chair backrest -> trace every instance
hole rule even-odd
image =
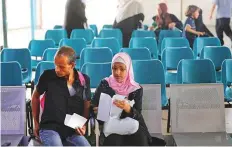
[[[164,38],[170,37],[174,38],[175,37],[182,37],[182,32],[181,31],[173,30],[161,30],[159,35],[158,46],[158,52],[160,56],[162,54],[161,49],[162,42]]]
[[[232,84],[232,59],[227,59],[223,62],[222,67],[222,78],[221,76],[222,80],[222,83],[225,85],[231,86]]]
[[[103,29],[112,29],[113,27],[113,25],[108,24],[104,24],[106,25],[103,25]]]
[[[157,42],[155,38],[148,37],[144,38],[140,38],[138,37],[136,38],[131,38],[129,45],[130,48],[134,48],[147,47],[150,51],[153,59],[158,59],[158,51]]]
[[[22,137],[25,133],[26,125],[26,114],[25,116],[26,110],[26,87],[24,86],[1,86],[0,95],[1,93],[1,135],[22,135]]]
[[[55,67],[54,62],[48,61],[41,61],[37,66],[35,75],[34,84],[37,85],[39,78],[44,71],[50,69],[54,69]]]
[[[5,62],[16,61],[20,64],[21,68],[21,70],[23,78],[23,83],[27,83],[31,81],[32,68],[31,63],[31,55],[29,50],[25,48],[16,49],[6,48],[2,50],[1,55],[1,62]]]
[[[93,31],[96,38],[98,35],[98,30],[97,25],[93,24],[89,25],[89,26]]]
[[[181,84],[185,84],[200,83],[216,83],[216,74],[214,65],[211,60],[206,59],[200,60],[184,59],[179,62],[177,72],[177,82]]]
[[[100,63],[111,62],[113,57],[113,53],[112,53],[111,49],[110,49],[106,47],[101,47],[103,48],[87,48],[83,49],[80,56],[81,60],[80,59],[81,64],[80,62],[80,67],[81,67],[86,63]]]
[[[164,70],[177,70],[178,63],[183,59],[194,59],[193,52],[191,49],[192,48],[186,47],[173,47],[171,48],[167,48],[163,50],[161,60],[163,64],[164,68]]]
[[[195,58],[199,57],[202,49],[206,46],[221,46],[220,40],[218,38],[214,37],[197,37],[194,42],[193,47],[194,54]]]
[[[20,64],[16,61],[13,61],[9,62],[2,62],[0,63],[1,67],[1,86],[22,86],[22,75],[21,68]]]
[[[56,53],[58,49],[56,48],[49,48],[45,50],[43,56],[43,61],[54,61],[54,58]]]
[[[162,134],[162,117],[161,98],[161,85],[159,84],[145,84],[140,86],[144,87],[143,88],[143,92],[142,107],[142,114],[144,118],[145,122],[147,126],[148,130],[152,137],[155,137],[157,133],[158,134]]]
[[[216,70],[220,70],[222,65],[222,62],[226,59],[231,59],[231,52],[229,48],[224,46],[206,46],[201,50],[200,59],[209,59],[214,63]]]
[[[161,84],[162,104],[162,106],[166,106],[167,105],[166,88],[165,80],[164,69],[162,63],[158,60],[134,60],[133,63],[134,78],[136,82],[137,82],[140,84]]]
[[[52,28],[55,29],[63,29],[63,26],[61,25],[56,25]]]
[[[170,37],[166,37],[168,38],[164,38],[162,41],[161,46],[161,55],[163,51],[163,50],[168,47],[190,47],[189,43],[187,39],[182,37],[176,37],[172,38]]]
[[[155,38],[155,33],[153,31],[141,30],[134,30],[132,33],[132,38],[137,37],[151,37]]]
[[[179,85],[171,85],[170,91],[171,111],[171,115],[172,133],[185,133],[190,132],[188,133],[199,132],[203,133],[212,132],[225,132],[226,130],[225,123],[225,110],[224,101],[223,88],[222,84],[181,84]]]
[[[83,38],[69,39],[65,38],[67,39],[63,39],[60,41],[60,45],[59,45],[60,47],[64,46],[68,46],[72,47],[75,51],[77,56],[80,56],[81,51],[85,48],[86,48],[86,42]]]
[[[55,42],[52,40],[31,40],[29,44],[29,49],[31,52],[31,56],[33,56],[42,57],[44,52],[47,48],[55,48]]]
[[[61,39],[66,38],[67,38],[67,34],[66,30],[62,29],[56,29],[54,30],[47,30],[45,35],[45,39],[48,40],[53,40],[54,41],[56,46],[58,46]]]
[[[92,47],[107,47],[111,49],[113,53],[114,54],[118,53],[120,49],[120,45],[117,39],[113,38],[97,38],[95,39],[94,39],[92,43]]]
[[[91,44],[93,39],[94,39],[94,33],[92,29],[74,29],[73,31],[72,29],[71,36],[70,38],[73,39],[80,38],[84,38],[87,44]]]
[[[91,88],[95,88],[99,85],[101,80],[105,78],[110,76],[112,72],[111,71],[111,63],[85,63],[82,67],[81,72],[87,74],[90,78],[91,79],[90,82],[90,86]]]
[[[144,48],[123,48],[119,51],[122,52],[124,52],[128,54],[131,58],[133,60],[151,60],[151,54],[148,48],[142,47]]]
[[[120,45],[120,49],[122,46],[122,41],[123,43],[122,36],[123,36],[121,30],[119,29],[104,29],[100,31],[99,36],[101,38],[112,38],[113,37],[117,39]]]

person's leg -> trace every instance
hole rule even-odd
[[[127,135],[124,141],[125,142],[127,146],[149,146],[148,138],[146,134],[142,128],[140,127],[142,126],[140,126],[137,132],[131,135]]]
[[[116,134],[112,134],[110,135],[104,139],[103,146],[122,146],[123,144],[123,136],[121,135]]]
[[[75,134],[70,137],[67,137],[66,141],[71,143],[72,144],[76,146],[91,146],[86,138],[83,136],[77,135]]]
[[[41,141],[44,146],[63,146],[62,141],[59,134],[55,131],[51,130],[40,130],[39,133]]]
[[[220,19],[216,19],[216,33],[221,43],[221,45],[224,45],[223,36],[223,29],[224,31],[223,26],[223,22],[221,17]]]
[[[230,25],[230,18],[223,18],[223,26],[225,34],[229,37],[232,42],[232,31]]]

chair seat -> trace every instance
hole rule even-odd
[[[31,76],[28,76],[24,78],[22,82],[24,84],[32,82],[31,81]]]
[[[166,83],[167,84],[177,84],[177,73],[176,72],[172,72],[166,71],[165,75]]]

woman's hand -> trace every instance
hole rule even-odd
[[[128,104],[130,103],[128,103],[124,100],[120,101],[122,100],[115,100],[113,103],[118,107],[124,110],[125,112],[130,113],[131,109],[131,106]]]

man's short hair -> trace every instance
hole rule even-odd
[[[56,56],[64,56],[68,57],[69,61],[69,63],[70,63],[74,62],[74,64],[77,58],[76,54],[73,48],[72,48],[68,46],[63,46],[61,47],[60,47],[56,53],[55,57]]]

